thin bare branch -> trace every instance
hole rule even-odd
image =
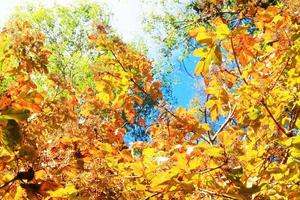
[[[234,106],[234,107],[230,112],[230,113],[227,117],[223,124],[221,126],[217,131],[214,136],[213,135],[212,141],[215,141],[218,135],[227,125],[232,119],[233,116],[236,109],[236,106]]]
[[[183,68],[187,74],[187,75],[193,79],[195,79],[195,75],[194,77],[187,69],[183,60],[181,62],[180,60],[180,65],[184,67]]]

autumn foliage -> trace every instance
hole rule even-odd
[[[206,96],[201,119],[196,115],[197,109],[185,109],[181,107],[173,110],[164,99],[161,91],[162,83],[155,79],[151,71],[153,65],[151,61],[115,36],[109,33],[104,25],[98,24],[89,38],[91,44],[90,48],[98,52],[94,61],[90,66],[90,71],[93,75],[93,86],[83,91],[67,78],[46,68],[51,62],[51,52],[45,45],[45,36],[36,30],[27,22],[15,22],[3,29],[0,35],[0,52],[1,84],[0,111],[1,140],[0,145],[0,199],[243,199],[299,199],[300,193],[300,117],[300,85],[300,35],[298,6],[297,1],[257,1],[207,0],[196,4],[201,11],[197,25],[190,29],[189,36],[198,43],[193,55],[200,58],[195,68],[195,76],[202,76],[205,89],[202,95]],[[127,126],[132,124],[146,128],[151,140],[147,142],[135,142],[128,147],[124,143],[123,137],[128,131]],[[159,112],[156,121],[150,124],[142,113],[146,105],[150,105]],[[205,15],[205,21],[199,19]],[[42,76],[43,82],[38,81]]]

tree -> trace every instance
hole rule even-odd
[[[51,99],[55,99],[67,96],[69,93],[65,86],[66,83],[75,88],[81,91],[89,89],[96,90],[96,83],[94,79],[93,70],[96,71],[90,66],[100,62],[97,59],[106,53],[96,50],[97,47],[91,43],[89,37],[97,26],[100,30],[105,27],[106,32],[112,36],[116,36],[110,25],[110,14],[105,11],[105,6],[97,3],[84,1],[79,1],[79,5],[72,5],[68,7],[56,5],[50,8],[47,8],[41,5],[27,5],[26,7],[20,8],[13,15],[11,19],[18,21],[28,21],[37,30],[41,32],[46,36],[45,45],[51,52],[49,59],[50,61],[47,67],[49,72],[56,82],[62,83],[62,88],[59,83],[54,90],[46,86],[45,76],[35,76],[35,81],[39,88],[47,88],[47,94]],[[127,138],[128,142],[143,140],[148,140],[149,136],[146,132],[146,127],[139,124],[140,119],[136,118],[134,123],[127,123],[123,126],[127,129]],[[146,103],[142,106],[134,105],[137,111],[145,120],[145,124],[149,126],[157,114],[155,111],[153,102],[143,94],[139,95]],[[80,119],[85,120],[85,113]],[[83,97],[80,102],[86,101]]]
[[[105,8],[99,4],[85,1],[78,1],[78,4],[68,6],[68,7],[57,5],[50,7],[46,7],[42,5],[27,4],[29,5],[17,9],[12,15],[11,20],[18,21],[27,21],[37,30],[45,35],[45,46],[52,52],[49,58],[51,62],[48,66],[50,73],[56,74],[61,76],[61,79],[66,79],[78,87],[82,91],[94,85],[93,76],[89,68],[89,67],[95,60],[99,53],[95,49],[91,48],[90,49],[91,43],[88,37],[93,31],[97,24],[103,24],[108,30],[109,28],[110,15],[104,11]],[[43,77],[36,77],[39,82],[43,82]],[[58,91],[63,95],[64,91]],[[114,33],[110,31],[112,35]]]
[[[299,137],[297,124],[298,118],[298,89],[295,79],[299,66],[298,58],[299,38],[298,18],[292,3],[288,2],[236,1],[206,1],[198,5],[207,18],[204,24],[189,31],[190,35],[201,45],[193,53],[201,58],[195,69],[195,75],[203,77],[207,95],[205,123],[193,126],[194,120],[186,118],[187,114],[181,109],[152,129],[153,142],[152,157],[156,151],[159,156],[163,156],[163,164],[152,165],[149,169],[147,164],[143,166],[147,174],[151,174],[152,168],[156,170],[152,175],[148,175],[149,187],[154,191],[150,196],[163,196],[167,198],[178,198],[182,197],[194,199],[209,197],[236,199],[249,199],[253,198],[264,199],[278,199],[282,198],[295,199],[299,196],[298,191],[298,185],[299,177],[297,173],[299,169],[297,141]],[[150,150],[146,148],[143,152],[142,160],[148,159]],[[222,119],[220,127],[213,129],[217,119]],[[198,144],[193,144],[193,140],[202,137],[202,141]],[[184,123],[179,123],[182,118]]]
[[[90,41],[101,54],[97,55],[96,62],[90,67],[94,75],[95,88],[90,88],[82,92],[75,84],[65,79],[58,79],[48,72],[47,66],[53,64],[48,59],[51,53],[44,45],[45,39],[44,35],[35,30],[29,23],[15,23],[5,29],[1,34],[2,54],[1,64],[3,76],[12,76],[11,80],[1,97],[1,126],[2,130],[1,157],[1,175],[1,195],[5,198],[24,198],[35,199],[41,196],[64,197],[75,195],[86,196],[96,188],[95,199],[113,195],[118,188],[114,188],[119,180],[113,181],[109,178],[114,172],[101,157],[102,153],[115,154],[124,148],[123,136],[126,132],[125,125],[134,123],[140,126],[146,126],[145,118],[139,110],[151,102],[156,102],[161,98],[160,83],[153,81],[151,71],[151,62],[128,46],[115,36],[108,35],[103,25],[99,24],[94,34],[89,36]],[[59,87],[67,91],[67,95],[52,99],[46,97],[46,90],[53,90]],[[43,76],[47,87],[45,91],[40,91],[37,87],[38,82],[33,79],[37,76]],[[79,181],[73,178],[78,173],[88,168],[95,169],[83,174]],[[94,175],[95,171],[102,172],[98,175],[108,174],[104,179]],[[104,186],[100,189],[96,180],[100,178]],[[83,161],[87,156],[89,161],[87,166]],[[26,179],[33,183],[21,183]],[[26,176],[30,171],[30,179]],[[82,188],[79,192],[75,187]],[[112,189],[112,194],[106,192]],[[87,176],[94,177],[86,180]],[[32,170],[35,177],[32,179]],[[82,115],[84,120],[80,121]],[[54,173],[59,175],[53,177]],[[98,159],[93,159],[94,155]],[[64,178],[60,175],[64,173]],[[116,196],[121,195],[116,192]]]
[[[118,37],[109,34],[104,25],[98,24],[95,31],[88,37],[94,49],[100,52],[91,67],[96,87],[82,91],[78,90],[74,84],[63,80],[59,81],[49,74],[48,70],[50,51],[44,47],[45,37],[28,23],[14,24],[1,32],[1,65],[3,75],[12,76],[1,98],[1,137],[0,156],[1,160],[0,193],[4,199],[37,199],[44,198],[87,199],[279,199],[297,199],[299,195],[299,71],[299,54],[300,48],[299,19],[294,2],[286,1],[279,2],[214,0],[209,0],[200,5],[202,12],[209,16],[208,21],[190,30],[188,34],[200,44],[193,54],[201,58],[195,69],[195,75],[203,77],[206,99],[203,121],[198,118],[198,108],[185,109],[180,107],[173,111],[162,99],[160,82],[154,81],[151,71],[152,63],[144,56],[121,41]],[[145,105],[147,100],[157,107],[159,114],[156,121],[147,130],[151,136],[151,142],[137,142],[128,147],[124,145],[122,136],[126,133],[124,123],[145,125],[144,116],[139,113],[139,109]],[[46,91],[37,90],[35,81],[31,78],[43,73],[53,90],[58,84],[68,91],[68,95],[51,101],[45,97]],[[87,116],[82,121],[80,115]],[[228,13],[224,16],[216,13]]]

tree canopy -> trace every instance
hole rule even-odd
[[[163,42],[174,41],[170,46],[179,44],[174,39],[185,38],[188,51],[193,50],[193,55],[199,58],[193,74],[202,81],[204,89],[201,95],[206,97],[202,108],[197,105],[187,108],[179,107],[174,110],[162,93],[163,81],[155,78],[152,61],[132,46],[123,42],[112,30],[108,21],[100,18],[105,15],[97,4],[83,4],[77,8],[61,7],[51,10],[38,9],[33,12],[23,12],[13,18],[0,33],[0,67],[1,71],[0,120],[0,195],[2,199],[215,199],[298,199],[300,195],[300,117],[300,73],[300,38],[298,1],[232,0],[204,0],[188,3],[186,9],[193,9],[193,17],[188,13],[176,27],[186,32],[176,36],[172,34]],[[137,131],[148,138],[143,141],[134,141],[129,145],[124,144],[124,134]],[[178,23],[173,15],[171,26]]]

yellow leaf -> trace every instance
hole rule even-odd
[[[11,157],[12,156],[10,152],[9,152],[7,148],[3,147],[0,147],[0,160],[5,160],[5,161]]]
[[[135,184],[135,189],[138,191],[145,191],[147,189],[146,186],[147,185],[141,184],[137,184],[136,186]]]
[[[214,157],[223,157],[224,150],[217,147],[211,147],[206,150],[208,151],[206,151],[209,156]]]
[[[198,48],[193,52],[194,56],[199,57],[206,57],[208,52],[207,49],[203,48]]]
[[[221,132],[218,136],[222,142],[225,146],[229,146],[232,145],[232,144],[235,139],[235,135],[233,134],[228,133],[230,132],[225,131],[223,132]]]
[[[143,152],[143,156],[148,157],[148,156],[152,157],[156,155],[155,152],[156,152],[155,148],[146,148],[148,149],[144,149]]]
[[[176,167],[183,170],[186,168],[187,164],[186,154],[185,153],[181,154],[180,153],[176,153],[175,156],[177,161],[176,162]]]
[[[211,108],[216,105],[216,100],[215,99],[211,99],[207,101],[205,105],[207,106],[205,107],[209,109],[210,108]]]
[[[134,162],[136,163],[131,163],[133,164],[129,167],[134,171],[134,174],[138,176],[142,176],[144,172],[144,166],[142,162]]]
[[[230,34],[230,30],[227,25],[221,22],[222,23],[218,23],[216,27],[216,32],[218,36],[217,38],[219,39],[223,39]]]
[[[276,181],[277,181],[281,180],[284,176],[284,174],[282,173],[275,173],[273,176]]]
[[[259,117],[261,113],[260,110],[259,110],[255,108],[250,108],[248,115],[251,120],[255,120]]]
[[[205,27],[201,26],[199,27],[198,27],[189,31],[189,35],[194,38],[195,37],[199,34],[197,33],[201,33],[206,32],[206,31]]]
[[[64,188],[60,188],[55,191],[49,191],[50,196],[56,198],[62,198],[75,197],[77,195],[78,191],[74,185],[69,185]]]
[[[204,123],[202,124],[201,125],[200,123],[199,128],[204,130],[205,131],[210,131],[211,129],[209,125],[210,124]]]
[[[300,118],[297,119],[295,124],[298,129],[300,129]]]
[[[101,150],[106,151],[104,152],[112,153],[113,151],[113,149],[111,145],[107,143],[102,143],[100,142],[98,143],[101,148]]]
[[[217,120],[220,114],[220,110],[219,110],[217,105],[216,105],[212,107],[210,111],[210,115],[213,122],[214,120],[215,122],[216,118]]]
[[[200,157],[197,157],[193,158],[193,159],[189,161],[189,169],[192,170],[193,170],[201,166],[203,162],[202,158]]]
[[[48,176],[46,171],[44,170],[38,170],[40,171],[36,171],[35,174],[35,179],[38,180],[46,180]]]
[[[174,167],[170,169],[171,170],[161,172],[157,174],[156,175],[152,180],[150,185],[152,188],[158,186],[167,182],[170,181],[170,180],[178,175],[180,171],[178,168]]]
[[[206,28],[202,26],[199,27],[195,29],[194,29],[189,33],[191,37],[196,37],[196,40],[200,43],[205,44],[203,45],[208,45],[212,43],[212,41],[213,41],[211,36],[207,33]]]
[[[212,42],[213,41],[211,36],[206,33],[198,33],[197,37],[196,38],[196,39],[200,44],[207,45],[211,44]]]
[[[211,59],[212,59],[211,53],[210,52],[207,56],[202,58],[198,63],[195,69],[194,75],[195,74],[197,76],[201,75],[204,76],[209,72],[209,68],[211,63]]]
[[[25,189],[21,188],[23,187],[18,186],[17,189],[14,199],[15,200],[21,200],[26,199],[25,196],[26,198],[26,193]]]
[[[292,139],[291,146],[296,147],[294,148],[300,149],[300,135],[298,135],[291,138]]]
[[[98,92],[97,97],[106,104],[109,104],[110,100],[110,94],[106,92],[111,91],[109,90],[108,90],[105,84],[106,83],[98,82],[96,84],[96,88]]]

